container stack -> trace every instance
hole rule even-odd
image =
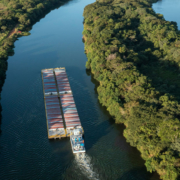
[[[56,136],[63,136],[65,133],[65,131],[62,116],[60,108],[58,96],[56,95],[53,95],[49,96],[45,96],[46,112],[47,119],[48,131],[49,132],[48,135],[49,137]]]
[[[43,85],[44,89],[44,93],[45,97],[47,95],[57,95],[57,91],[56,84],[54,76],[53,69],[44,69],[46,70],[42,70]]]
[[[72,93],[68,79],[66,72],[64,68],[55,68],[54,70],[56,78],[58,88],[59,94]]]
[[[79,117],[75,103],[66,72],[65,68],[55,68],[53,69],[44,69],[41,71],[42,75],[44,92],[44,96],[47,122],[48,132],[48,137],[49,139],[54,138],[58,138],[70,136],[71,130],[78,127],[81,127],[81,123]]]
[[[76,107],[73,96],[72,94],[62,94],[64,95],[60,95],[60,99],[62,106],[62,108],[64,116],[65,124],[66,124],[67,136],[71,135],[70,134],[70,129],[72,129],[77,126],[81,126],[81,124],[78,113]]]
[[[53,138],[57,138],[66,137],[66,133],[64,127],[60,106],[57,89],[55,78],[54,74],[53,69],[45,69],[41,71],[42,75],[43,85],[44,93],[44,97],[46,113],[47,125],[48,133],[48,137],[49,139]]]

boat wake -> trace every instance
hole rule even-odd
[[[93,171],[93,168],[91,163],[91,159],[87,154],[83,153],[79,153],[75,154],[75,159],[76,163],[80,169],[83,174],[88,178],[91,180],[99,180],[99,175]]]

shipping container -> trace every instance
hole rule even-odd
[[[64,137],[66,137],[66,132],[63,118],[60,106],[60,103],[58,95],[57,86],[53,69],[46,69],[41,71],[42,77],[43,86],[44,98],[46,114],[47,127],[48,137],[49,139],[53,139]]]

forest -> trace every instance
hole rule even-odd
[[[33,25],[48,13],[52,10],[59,7],[65,3],[69,1],[67,0],[60,0],[62,1],[56,0],[0,0],[0,94],[1,92],[4,81],[6,77],[6,72],[8,64],[7,63],[8,56],[10,56],[14,54],[14,43],[17,39],[18,37],[26,35],[29,35],[29,31]],[[0,114],[0,125],[1,123],[1,112]],[[2,109],[0,105],[0,113]],[[0,128],[0,132],[1,134],[1,130]]]
[[[84,17],[84,24],[83,37],[85,44],[85,50],[88,60],[85,67],[94,74],[94,78],[99,82],[98,90],[98,97],[101,104],[106,107],[109,112],[114,118],[116,123],[121,123],[125,124],[124,136],[129,143],[140,151],[142,157],[145,161],[145,165],[148,171],[157,171],[161,178],[165,180],[175,180],[180,179],[180,96],[179,92],[180,86],[180,32],[177,28],[177,24],[174,22],[165,21],[163,15],[155,13],[152,8],[152,4],[157,0],[97,0],[96,2],[85,7],[83,15]]]

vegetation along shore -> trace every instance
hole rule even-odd
[[[148,171],[157,171],[163,180],[175,180],[180,178],[180,95],[179,91],[180,87],[180,32],[178,31],[176,23],[165,21],[162,14],[156,14],[152,8],[152,3],[157,0],[99,0],[85,7],[84,12],[84,27],[83,36],[88,60],[86,64],[86,68],[91,70],[94,75],[95,79],[99,81],[98,94],[99,100],[107,109],[114,118],[116,123],[124,123],[126,127],[124,131],[124,135],[129,143],[140,151]]]
[[[33,24],[34,24],[52,10],[59,7],[65,3],[69,1],[65,0],[60,0],[62,1],[56,0],[11,0],[13,1],[5,0],[0,0],[0,54],[0,92],[1,92],[4,81],[6,77],[7,63],[8,56],[15,54],[13,50],[15,39],[16,41],[18,37],[31,34],[28,31],[30,30]],[[0,113],[2,109],[0,105]]]

